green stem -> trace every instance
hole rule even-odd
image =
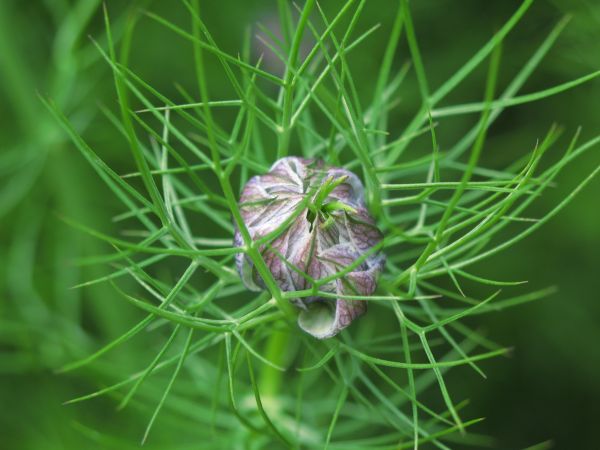
[[[297,61],[304,30],[308,21],[308,18],[316,0],[307,0],[302,12],[294,37],[286,69],[284,80],[284,85],[283,110],[282,123],[279,129],[278,140],[278,146],[277,155],[278,159],[287,155],[290,138],[294,88],[295,87],[294,78],[294,68]]]
[[[291,334],[289,329],[273,332],[266,343],[264,355],[266,359],[270,360],[276,365],[285,367],[290,359],[290,353],[286,351],[289,347]],[[264,399],[276,399],[280,391],[283,379],[285,373],[268,365],[263,364],[258,384],[262,395]]]

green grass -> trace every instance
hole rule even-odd
[[[484,379],[487,360],[511,353],[478,329],[478,318],[551,295],[553,287],[524,293],[520,281],[495,280],[479,274],[478,264],[519,243],[563,210],[596,176],[600,167],[594,167],[551,209],[536,217],[528,216],[531,205],[553,187],[558,174],[586,152],[597,149],[600,135],[581,142],[579,130],[571,130],[570,144],[563,146],[560,136],[566,131],[555,125],[505,167],[483,165],[489,134],[505,109],[537,102],[595,80],[600,70],[533,92],[520,92],[568,24],[566,18],[558,22],[538,46],[528,43],[530,57],[505,84],[500,62],[512,51],[505,38],[521,23],[533,1],[526,0],[477,52],[439,86],[432,84],[419,43],[420,29],[407,0],[396,2],[380,67],[372,78],[372,96],[366,96],[352,64],[353,55],[380,29],[362,26],[366,0],[341,2],[334,14],[309,0],[295,10],[290,2],[278,2],[282,36],[267,43],[285,68],[282,76],[268,72],[243,41],[235,54],[223,50],[212,35],[198,0],[177,5],[187,11],[188,24],[182,25],[138,7],[114,19],[110,3],[103,9],[104,27],[81,52],[113,78],[118,107],[90,104],[85,96],[69,99],[69,82],[82,68],[69,63],[69,36],[79,36],[100,5],[98,1],[74,10],[63,26],[65,49],[57,48],[58,61],[70,68],[51,91],[38,93],[46,111],[41,128],[54,119],[119,203],[114,236],[92,220],[81,223],[72,219],[85,195],[72,202],[65,200],[63,221],[95,243],[81,252],[77,268],[92,268],[87,279],[62,274],[75,289],[68,291],[58,313],[40,305],[36,313],[44,338],[61,340],[78,358],[59,367],[60,376],[91,372],[98,387],[66,402],[72,404],[107,396],[112,405],[146,419],[134,432],[145,445],[164,445],[152,435],[160,425],[184,437],[168,448],[186,448],[203,441],[206,448],[287,448],[370,449],[479,447],[490,440],[476,431],[486,411],[475,411],[454,395],[450,376],[456,371],[473,371]],[[250,176],[265,172],[276,159],[288,155],[316,156],[354,170],[366,184],[368,205],[385,236],[386,266],[367,314],[334,339],[319,341],[300,331],[289,299],[313,295],[313,291],[281,292],[243,222],[238,205],[239,192]],[[194,69],[194,83],[178,88],[178,99],[153,87],[152,74],[136,71],[132,49],[138,26],[147,21],[173,32],[173,45],[191,44],[188,56]],[[113,337],[94,350],[83,328],[63,323],[75,295],[102,286],[92,300],[100,311],[105,297],[118,297],[145,314],[131,327],[121,321],[113,325]],[[45,155],[33,154],[0,192],[0,213],[11,209],[34,185]],[[91,121],[113,127],[130,154],[135,168],[110,167],[104,146],[85,139]],[[258,295],[244,290],[232,260],[239,250],[249,255],[268,288]],[[409,77],[415,79],[419,95],[412,119],[401,129],[392,115]],[[41,222],[23,220],[23,237],[13,243],[12,261],[33,257],[29,245],[40,232]],[[101,429],[92,430],[83,421],[74,427],[105,447],[136,447],[139,441],[117,438]],[[472,127],[451,146],[440,148],[438,135],[458,116]],[[458,104],[444,103],[456,89],[470,83],[476,101]],[[22,291],[32,285],[30,272],[14,272],[12,284]],[[217,66],[229,86],[213,94],[211,74]],[[56,131],[39,143],[33,137],[27,148],[64,141]],[[126,362],[129,347],[136,340],[152,343],[138,348],[135,360]],[[242,231],[243,248],[232,248],[233,223]],[[38,105],[19,100],[23,117],[32,117]],[[484,85],[473,82],[470,76],[479,69],[488,73]],[[0,168],[11,165],[15,149],[2,157]],[[282,231],[281,227],[259,243],[269,243]],[[8,72],[16,85],[28,82]],[[351,267],[320,283],[344,276]],[[399,45],[410,53],[398,56]],[[469,292],[486,292],[481,298]],[[119,422],[116,413],[107,420]]]

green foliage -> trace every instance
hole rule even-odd
[[[65,255],[70,241],[60,241],[57,259],[80,258],[59,274],[72,287],[52,310],[40,302],[23,308],[23,323],[40,324],[41,340],[58,340],[73,360],[46,362],[64,377],[87,372],[96,388],[67,402],[73,404],[105,396],[137,419],[133,435],[159,449],[164,443],[152,440],[155,426],[169,429],[169,448],[259,448],[398,449],[479,447],[490,440],[476,431],[484,411],[473,411],[454,397],[449,372],[471,370],[485,378],[484,361],[509,353],[509,349],[490,341],[477,325],[477,318],[553,294],[553,287],[524,293],[520,281],[496,280],[480,274],[478,264],[520,242],[563,210],[597,175],[600,165],[582,175],[577,185],[549,210],[534,219],[523,214],[553,186],[560,172],[590,150],[597,150],[600,135],[581,142],[579,129],[565,146],[560,139],[563,129],[556,125],[504,167],[482,163],[491,131],[505,109],[546,99],[596,79],[600,70],[526,94],[520,92],[568,23],[561,19],[538,46],[526,44],[531,55],[506,84],[501,73],[501,58],[512,50],[505,41],[534,1],[525,0],[489,40],[435,90],[419,46],[420,27],[407,0],[395,1],[382,61],[371,75],[372,90],[363,88],[351,59],[378,30],[375,26],[360,32],[367,2],[348,0],[332,12],[309,0],[295,10],[290,2],[278,2],[281,34],[263,42],[270,56],[253,57],[248,38],[234,53],[219,46],[199,0],[181,2],[189,21],[183,25],[136,6],[116,17],[107,3],[102,22],[89,44],[72,51],[88,22],[101,14],[99,2],[80,2],[60,25],[55,57],[62,68],[51,92],[40,92],[39,98],[48,111],[37,126],[53,132],[36,134],[2,156],[0,167],[24,164],[0,191],[0,213],[8,212],[33,188],[48,155],[34,149],[67,145],[54,126],[56,122],[120,204],[112,233],[98,230],[106,227],[89,216],[85,224],[70,218],[92,194],[71,192],[68,183],[62,187],[64,222],[85,236],[86,249]],[[239,190],[252,175],[265,172],[275,159],[291,154],[318,157],[358,172],[367,186],[369,206],[384,233],[387,262],[377,293],[370,298],[369,312],[336,338],[318,342],[298,329],[289,299],[314,295],[315,291],[281,292],[244,224],[238,206]],[[172,32],[174,45],[190,42],[194,81],[172,92],[161,92],[152,81],[153,75],[135,69],[137,28],[147,21]],[[130,316],[113,324],[111,335],[98,350],[75,308],[75,298],[91,290],[95,309],[102,310],[108,297],[131,303]],[[85,72],[86,65],[113,77],[118,107],[94,105],[84,93],[71,95],[71,80]],[[23,224],[20,237],[12,242],[10,261],[29,259],[17,267],[33,267],[31,243],[38,239],[43,218],[30,221],[31,209],[23,209],[17,222]],[[131,155],[136,169],[111,166],[108,148],[88,137],[91,126],[111,126]],[[268,289],[259,295],[245,291],[232,261],[238,251],[251,257]],[[393,113],[409,78],[414,77],[420,98],[410,105],[414,117],[401,129]],[[137,442],[87,427],[85,420],[74,425],[79,432],[105,448],[136,446]],[[439,133],[457,117],[471,126],[453,145],[440,147]],[[8,277],[15,293],[33,287],[31,271],[13,272]],[[468,84],[477,101],[457,104],[443,103],[460,87]],[[17,100],[27,124],[38,116],[39,103]],[[284,69],[281,75],[264,67],[266,57],[277,58]],[[242,231],[243,248],[232,247],[232,222]],[[397,66],[399,46],[406,46],[412,65]],[[25,345],[5,366],[14,368],[30,350]],[[215,66],[228,85],[212,92]],[[6,65],[21,97],[22,81],[12,74],[20,59]],[[469,78],[480,69],[488,73],[483,86]],[[282,227],[260,241],[267,244],[281,232]],[[344,276],[351,266],[320,283]],[[79,267],[87,277],[71,276]],[[20,333],[21,321],[11,325]],[[78,170],[60,167],[64,174]]]

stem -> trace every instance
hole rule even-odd
[[[296,64],[304,30],[308,21],[308,18],[316,0],[307,0],[301,15],[292,44],[284,78],[283,114],[278,136],[278,140],[277,159],[281,158],[287,155],[290,138],[293,101],[293,96],[295,84],[294,79],[294,68]]]
[[[271,361],[277,365],[285,367],[290,358],[289,352],[285,352],[289,346],[291,341],[289,328],[281,331],[276,331],[272,333],[267,342],[265,348],[265,358]],[[279,393],[283,379],[284,372],[274,369],[276,368],[263,364],[258,385],[262,394],[264,399],[276,399]]]

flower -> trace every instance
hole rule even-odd
[[[381,251],[382,235],[365,206],[363,185],[357,176],[346,169],[329,166],[322,161],[295,157],[286,157],[275,162],[268,173],[253,177],[245,186],[240,197],[240,209],[243,220],[253,242],[258,242],[258,248],[280,289],[287,292],[315,289],[315,295],[290,300],[301,309],[298,321],[300,328],[318,338],[328,338],[334,336],[366,311],[366,301],[376,288],[377,279],[386,259]],[[240,253],[236,255],[237,268],[244,284],[249,290],[262,290],[266,286],[248,254]],[[236,228],[234,242],[237,247],[244,246],[240,231]]]

